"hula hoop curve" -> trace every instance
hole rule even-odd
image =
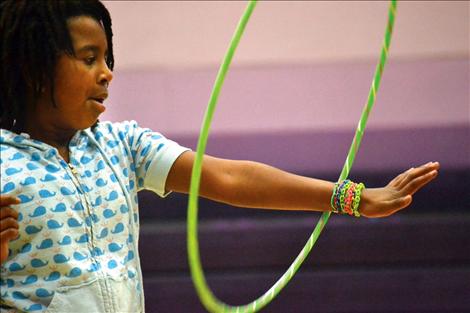
[[[324,211],[307,242],[294,261],[287,270],[270,289],[257,299],[243,306],[230,306],[217,299],[209,288],[204,275],[200,260],[197,230],[198,199],[203,156],[205,152],[210,126],[220,91],[233,56],[247,23],[256,5],[256,0],[251,0],[248,4],[243,15],[240,20],[217,76],[205,114],[198,142],[196,155],[192,171],[188,208],[188,217],[187,224],[188,228],[187,239],[188,255],[192,279],[199,297],[206,309],[211,313],[230,312],[242,312],[250,313],[258,311],[273,300],[292,278],[308,255],[326,224],[331,213]],[[379,62],[376,67],[373,81],[369,92],[368,99],[365,105],[343,168],[338,181],[346,179],[351,168],[362,139],[369,114],[375,102],[377,91],[380,85],[381,78],[388,54],[394,24],[396,8],[396,0],[390,0],[387,25]]]

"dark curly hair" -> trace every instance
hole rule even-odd
[[[51,89],[52,103],[56,103],[53,98],[54,76],[58,57],[62,52],[74,57],[74,50],[67,24],[69,18],[80,16],[88,16],[103,24],[108,46],[107,65],[112,70],[114,65],[111,20],[108,10],[99,0],[0,0],[0,128],[20,132],[23,127],[26,104],[29,95],[35,99],[49,85]]]

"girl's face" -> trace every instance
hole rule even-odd
[[[108,86],[113,76],[106,63],[107,49],[107,42],[105,32],[101,24],[91,17],[81,16],[69,19],[68,26],[73,45],[75,56],[70,56],[64,53],[59,55],[54,80],[54,97],[56,105],[52,104],[50,93],[46,92],[40,97],[33,109],[35,114],[34,123],[44,127],[62,131],[74,131],[92,126],[98,119],[99,115],[105,111],[104,101],[108,95]]]

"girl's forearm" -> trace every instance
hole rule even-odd
[[[227,199],[221,200],[235,206],[285,210],[303,210],[330,211],[330,201],[334,185],[334,183],[322,180],[309,178],[289,173],[261,163],[245,161],[230,161],[233,162],[231,177],[229,187],[231,190],[228,194]]]
[[[248,161],[229,160],[211,157],[206,155],[203,161],[200,188],[200,196],[213,200],[241,207],[286,210],[307,210],[326,211],[330,210],[330,200],[334,184],[330,182],[304,177],[286,172],[264,164]],[[191,177],[191,172],[195,156],[195,152],[189,151],[180,156],[174,164],[168,176],[166,184],[167,189],[188,194]]]

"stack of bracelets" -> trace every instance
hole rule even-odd
[[[359,209],[358,211],[362,191],[365,187],[363,183],[357,184],[347,179],[342,181],[335,184],[333,192],[331,199],[331,207],[335,213],[354,215],[356,217],[360,217]]]

